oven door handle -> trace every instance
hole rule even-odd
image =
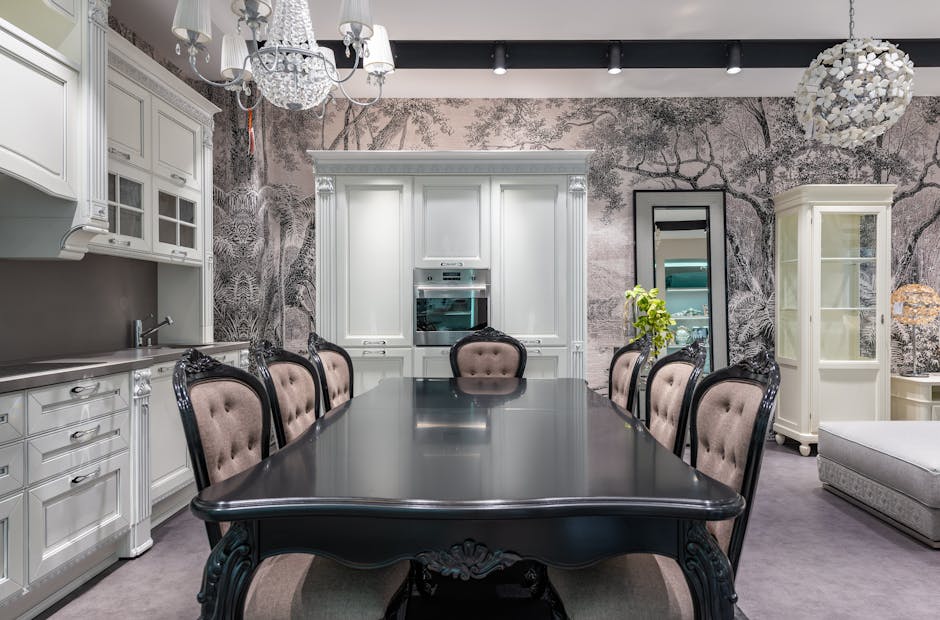
[[[488,285],[481,285],[459,286],[448,287],[419,285],[415,285],[415,292],[416,298],[480,298],[487,297]]]

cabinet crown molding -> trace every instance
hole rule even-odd
[[[837,204],[844,204],[848,201],[863,204],[891,204],[897,185],[893,184],[808,184],[798,186],[778,194],[773,199],[776,211],[792,207],[805,202],[820,204],[832,203]]]
[[[434,174],[556,174],[583,175],[587,173],[588,159],[593,154],[592,150],[540,151],[337,151],[309,150],[307,154],[311,157],[316,175],[347,174],[375,175],[380,174],[413,174],[417,175]]]

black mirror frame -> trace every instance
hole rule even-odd
[[[451,347],[449,356],[453,377],[458,378],[461,376],[457,362],[457,355],[460,349],[465,345],[477,342],[498,342],[508,344],[516,348],[519,354],[519,365],[516,372],[515,378],[523,378],[527,359],[527,352],[525,346],[518,340],[490,326],[485,327],[485,328],[463,337]]]
[[[315,365],[305,357],[287,351],[266,340],[262,340],[253,353],[259,375],[267,393],[269,405],[272,415],[275,434],[279,448],[283,448],[288,444],[284,427],[284,423],[277,396],[277,390],[269,369],[269,364],[274,363],[284,362],[297,364],[310,373],[314,387],[314,405],[315,417],[318,421],[323,415],[321,408],[321,375]]]

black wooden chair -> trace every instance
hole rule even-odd
[[[315,332],[310,332],[308,339],[308,353],[321,379],[322,398],[324,413],[328,413],[334,408],[351,399],[354,395],[354,380],[352,360],[345,349],[322,338]]]
[[[651,345],[650,336],[647,334],[618,349],[613,355],[609,369],[608,394],[611,401],[629,411],[636,413],[634,409],[640,374],[649,356]]]
[[[652,435],[663,445],[681,457],[684,449],[685,435],[691,403],[695,387],[706,361],[706,351],[700,342],[696,341],[682,349],[660,359],[654,364],[648,376],[646,387],[645,414],[645,423]]]
[[[174,368],[173,385],[195,474],[197,488],[201,490],[250,468],[268,457],[271,417],[267,395],[261,382],[251,374],[190,349],[184,353]],[[244,617],[252,619],[317,618],[378,618],[384,615],[387,604],[407,575],[409,564],[402,562],[385,569],[359,570],[346,567],[330,559],[308,554],[283,554],[264,559],[254,573],[244,606]],[[229,524],[205,522],[210,545],[215,546],[227,530]]]
[[[765,352],[731,367],[716,371],[704,378],[695,391],[692,402],[691,437],[691,463],[693,467],[738,491],[745,499],[745,510],[733,520],[707,523],[707,528],[720,548],[727,556],[736,576],[759,476],[768,423],[773,409],[780,380],[779,367],[771,355]],[[619,617],[634,617],[672,619],[694,617],[694,609],[686,580],[675,559],[651,554],[631,554],[610,559],[585,569],[572,570],[550,569],[549,576],[571,617],[585,620]]]
[[[526,348],[516,339],[490,326],[462,338],[452,346],[450,353],[450,363],[454,377],[523,377],[527,358]]]
[[[321,388],[319,374],[313,363],[304,357],[284,350],[267,341],[261,341],[254,353],[258,373],[266,389],[274,424],[274,429],[278,445],[282,448],[302,434],[321,417],[320,406]]]

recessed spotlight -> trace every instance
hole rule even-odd
[[[726,73],[733,75],[741,72],[742,68],[742,46],[740,41],[735,41],[728,44],[727,57],[727,64]]]
[[[493,54],[493,72],[497,75],[503,75],[507,73],[507,61],[508,55],[506,45],[503,43],[498,43],[494,45]]]
[[[622,70],[621,65],[622,50],[620,42],[610,42],[608,49],[608,68],[607,70],[609,74],[614,75],[621,73]]]

